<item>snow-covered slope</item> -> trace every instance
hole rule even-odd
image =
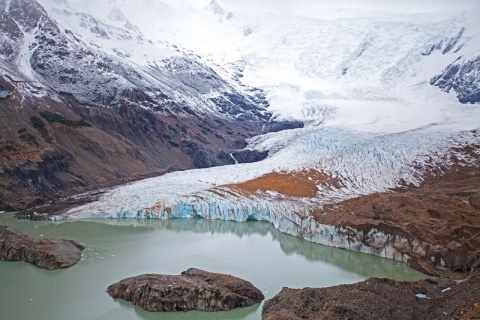
[[[206,114],[223,115],[248,119],[268,119],[270,115],[263,109],[267,104],[261,91],[241,84],[233,77],[221,77],[197,55],[181,50],[166,41],[153,41],[144,37],[141,31],[126,18],[122,11],[113,5],[100,18],[87,6],[96,2],[42,1],[46,10],[32,0],[13,0],[0,2],[0,8],[5,22],[2,29],[3,57],[0,67],[8,77],[52,90],[57,93],[73,95],[81,104],[88,104],[109,106],[123,99],[157,111],[191,114]],[[180,105],[179,110],[170,110],[173,104]],[[32,93],[26,90],[25,94]]]
[[[241,1],[211,1],[202,9],[197,1],[169,1],[159,9],[153,7],[150,18],[131,8],[130,1],[115,2],[148,38],[160,40],[168,39],[181,47],[211,59],[212,67],[219,72],[234,62],[243,67],[242,83],[258,86],[266,90],[274,112],[280,117],[313,118],[319,106],[331,104],[331,100],[342,101],[359,101],[434,102],[457,99],[439,90],[430,90],[431,84],[438,84],[434,79],[445,74],[449,65],[465,66],[457,76],[456,85],[438,85],[445,91],[451,89],[461,102],[478,102],[470,92],[478,90],[469,78],[478,71],[478,65],[469,63],[477,58],[480,50],[478,13],[480,7],[474,6],[467,11],[459,4],[458,9],[445,12],[432,7],[433,12],[416,12],[412,13],[339,8],[325,2],[303,1],[275,3],[269,1],[257,6],[245,4]],[[166,6],[170,10],[168,15],[164,14]],[[379,8],[386,9],[384,4],[380,2]]]
[[[150,82],[149,77],[162,78],[173,74],[157,75],[164,67],[164,60],[173,60],[175,64],[190,68],[188,64],[178,62],[185,54],[211,68],[224,79],[241,79],[242,84],[265,89],[271,108],[278,118],[294,118],[308,120],[324,120],[326,109],[346,106],[351,101],[375,101],[403,103],[433,103],[449,101],[478,102],[478,85],[474,79],[479,67],[477,61],[480,50],[478,14],[480,10],[478,6],[466,11],[464,5],[451,12],[438,11],[413,13],[352,9],[304,0],[291,4],[287,0],[278,5],[276,11],[265,13],[270,2],[256,8],[238,1],[213,1],[204,3],[192,1],[168,1],[141,4],[137,1],[76,1],[40,0],[50,15],[84,42],[106,53],[134,63],[135,69],[146,69],[148,75],[143,81]],[[191,90],[192,83],[204,83],[206,79],[194,78],[175,85],[179,90]],[[211,86],[194,88],[209,99]],[[241,92],[238,81],[229,83]],[[185,102],[189,104],[203,104],[194,100]]]
[[[57,19],[77,32],[88,42],[112,53],[124,52],[123,56],[144,67],[151,66],[155,55],[150,55],[148,47],[162,45],[167,55],[176,55],[168,49],[175,48],[181,52],[194,52],[217,73],[265,90],[274,117],[280,119],[294,119],[306,121],[306,128],[267,134],[251,139],[247,148],[269,153],[269,157],[261,163],[173,174],[149,181],[146,187],[139,183],[126,187],[130,195],[137,187],[139,202],[130,202],[131,198],[119,196],[119,201],[114,192],[124,193],[120,188],[104,197],[107,202],[110,197],[116,205],[107,210],[97,209],[110,216],[123,211],[135,216],[138,210],[154,207],[157,202],[167,202],[218,186],[250,180],[273,171],[296,172],[313,168],[338,181],[340,187],[323,189],[319,186],[316,202],[323,203],[337,199],[386,190],[402,183],[418,184],[426,167],[432,165],[449,153],[453,145],[476,139],[468,134],[468,130],[477,129],[480,118],[478,105],[463,105],[459,102],[473,102],[478,89],[477,62],[480,51],[480,24],[477,18],[480,8],[474,6],[468,11],[438,11],[412,13],[338,8],[330,6],[313,6],[313,11],[299,10],[312,5],[311,1],[299,1],[297,10],[286,10],[287,0],[274,12],[251,7],[240,2],[215,0],[201,5],[192,1],[172,1],[156,2],[147,12],[135,8],[137,1],[115,1],[61,2],[62,10],[58,9],[59,1],[41,0]],[[69,11],[95,13],[116,27],[134,34],[143,51],[137,52],[134,46],[122,48],[124,36],[117,36],[113,30],[97,33],[102,23],[96,23],[94,32],[82,32],[82,21],[93,16],[73,14]],[[151,192],[150,196],[139,196],[146,191]],[[95,214],[96,210],[88,209],[89,214]],[[195,80],[188,85],[195,87]],[[199,185],[190,181],[202,181]]]

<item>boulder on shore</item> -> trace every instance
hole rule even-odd
[[[220,274],[191,268],[178,275],[147,274],[125,279],[108,287],[107,291],[110,296],[130,301],[148,311],[161,311],[165,312],[198,310],[199,311],[228,311],[236,308],[247,307],[260,302],[264,299],[263,293],[249,282],[230,275]]]
[[[17,230],[0,223],[0,260],[5,261],[24,261],[43,269],[52,270],[71,267],[77,263],[81,258],[81,253],[85,247],[73,240],[51,239],[45,239],[37,240],[23,234]]]

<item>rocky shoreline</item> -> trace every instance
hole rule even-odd
[[[358,320],[367,319],[371,320],[390,319],[406,320],[423,319],[427,320],[448,319],[480,319],[480,273],[476,272],[466,279],[449,282],[444,279],[438,280],[430,279],[413,282],[403,282],[386,279],[371,278],[355,284],[343,285],[326,288],[311,288],[297,289],[283,288],[281,292],[264,304],[262,314],[262,320],[298,320],[302,319],[315,320],[354,319]]]
[[[316,222],[332,225],[341,228],[347,237],[380,252],[389,246],[399,256],[397,260],[404,260],[413,268],[430,275],[438,275],[443,271],[471,271],[477,269],[480,263],[480,167],[476,166],[454,166],[440,175],[428,175],[420,187],[405,187],[389,193],[379,193],[348,200],[333,206],[324,207],[322,211],[318,210],[314,216]]]
[[[247,307],[261,302],[264,298],[262,292],[247,281],[228,275],[209,272],[197,269],[191,268],[178,275],[170,275],[148,274],[125,279],[108,287],[107,292],[111,297],[130,301],[148,311],[157,311],[166,312],[198,310],[203,311],[228,311],[236,308]]]
[[[68,268],[76,264],[81,258],[81,252],[86,248],[74,240],[48,239],[37,240],[21,233],[17,230],[0,223],[0,260],[5,261],[24,261],[43,269],[52,270]]]

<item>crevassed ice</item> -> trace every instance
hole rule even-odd
[[[106,217],[119,218],[128,217],[165,219],[170,218],[198,217],[239,221],[256,220],[266,220],[271,222],[288,217],[307,217],[311,208],[324,204],[375,192],[386,191],[403,183],[416,185],[421,182],[422,172],[439,164],[448,165],[450,148],[478,140],[475,133],[469,131],[460,134],[432,128],[393,134],[362,133],[336,128],[308,128],[299,130],[293,137],[291,132],[280,132],[273,135],[270,147],[274,149],[280,135],[290,135],[290,142],[261,162],[170,173],[162,176],[132,183],[109,190],[97,201],[70,210],[68,214],[71,218],[94,217]],[[273,171],[297,171],[309,168],[314,168],[338,180],[341,186],[339,189],[328,185],[318,187],[317,197],[313,199],[292,198],[274,193],[245,195],[220,186],[250,180]],[[268,141],[264,141],[262,148],[268,145]]]

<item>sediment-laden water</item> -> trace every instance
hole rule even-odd
[[[211,313],[194,312],[182,313],[149,313],[127,302],[113,300],[105,291],[109,285],[124,278],[145,273],[177,274],[191,267],[235,275],[249,281],[262,290],[268,299],[285,287],[321,287],[354,282],[370,277],[385,277],[401,280],[415,280],[426,276],[409,268],[405,264],[375,256],[322,246],[281,233],[266,222],[249,222],[243,223],[194,219],[158,220],[92,220],[55,222],[36,222],[12,219],[12,214],[4,213],[0,215],[0,223],[5,223],[36,238],[48,237],[75,239],[86,246],[82,260],[72,268],[53,272],[40,269],[23,262],[0,262],[0,319],[8,320],[13,319],[73,319],[169,319],[223,319],[261,319],[261,305],[227,312]]]

